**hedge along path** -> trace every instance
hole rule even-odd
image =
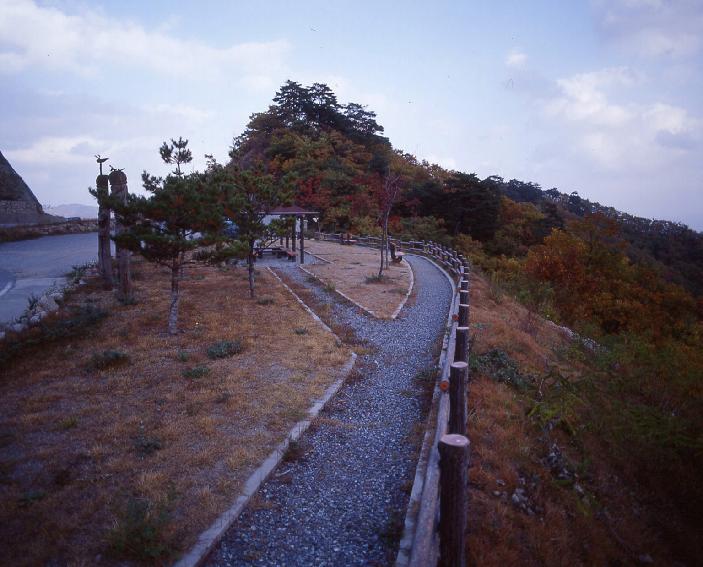
[[[308,278],[297,269],[279,270],[280,277],[302,296],[315,295],[308,304],[327,311],[326,320],[332,327],[349,326],[364,344],[357,361],[356,377],[346,382],[312,427],[301,439],[293,457],[280,466],[258,492],[252,506],[245,510],[206,563],[213,566],[244,565],[379,565],[392,563],[397,552],[421,439],[420,434],[426,415],[427,397],[435,383],[436,346],[441,344],[453,289],[444,274],[425,258],[410,257],[415,273],[417,301],[403,310],[402,317],[395,320],[381,320],[367,316]]]
[[[383,270],[384,282],[371,282],[366,279],[377,275],[380,263],[380,251],[359,246],[343,245],[327,241],[319,241],[309,240],[307,246],[307,250],[326,263],[308,264],[300,267],[306,272],[321,280],[326,285],[332,285],[339,294],[373,316],[382,319],[395,319],[413,289],[413,271],[406,259]]]
[[[170,519],[161,532],[169,552],[186,551],[213,521],[232,505],[233,497],[242,491],[249,476],[259,466],[338,379],[352,353],[312,317],[274,276],[262,269],[257,281],[260,301],[248,299],[246,271],[201,266],[185,270],[179,336],[165,336],[169,282],[164,271],[134,259],[136,305],[121,305],[94,280],[66,300],[73,305],[91,301],[110,310],[107,319],[89,329],[89,336],[40,347],[2,368],[0,388],[0,556],[11,565],[43,565],[60,556],[70,563],[95,565],[98,554],[108,560],[108,536],[132,497],[157,503],[175,493]],[[103,369],[90,367],[91,355],[108,350],[121,351],[130,358],[122,364]],[[208,349],[221,340],[241,341],[243,352],[227,358],[208,358]],[[184,376],[184,372],[203,367],[207,372]]]

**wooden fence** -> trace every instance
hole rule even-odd
[[[397,566],[425,567],[439,565],[443,567],[464,567],[466,563],[465,538],[467,511],[467,490],[470,443],[467,437],[467,390],[469,378],[469,264],[466,258],[449,247],[430,241],[404,241],[389,237],[389,243],[395,244],[397,251],[419,254],[428,257],[446,271],[452,283],[454,294],[440,362],[441,371],[436,382],[427,428],[423,442],[405,522],[405,528],[396,562]],[[346,234],[317,233],[313,236],[319,239],[380,248],[381,238]]]

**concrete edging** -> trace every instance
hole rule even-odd
[[[411,264],[404,259],[403,260],[408,266],[410,270],[410,282],[408,291],[398,307],[391,316],[391,320],[395,320],[408,300],[414,288],[414,272]]]
[[[312,422],[329,401],[340,389],[352,371],[357,357],[356,353],[352,352],[351,356],[340,371],[340,377],[326,389],[324,393],[308,410],[308,417],[296,423],[286,436],[244,483],[242,490],[228,510],[223,513],[202,533],[192,548],[173,565],[173,567],[197,567],[203,564],[207,557],[245,508],[248,503],[258,490],[280,463],[291,442],[295,442],[308,429]],[[303,301],[271,268],[267,268],[283,286],[313,318],[319,324],[339,340],[339,338]]]
[[[376,313],[364,307],[360,304],[342,292],[335,288],[335,292],[348,301],[366,313],[376,318],[381,319],[376,314]],[[320,282],[324,285],[328,284],[320,277],[299,265],[298,267],[304,272],[314,278]]]

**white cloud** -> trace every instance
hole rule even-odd
[[[236,73],[242,76],[245,83],[255,77],[267,76],[281,67],[290,46],[286,40],[242,43],[223,48],[214,47],[198,41],[184,40],[168,34],[168,26],[152,31],[130,21],[108,19],[94,12],[85,11],[77,15],[69,15],[53,7],[43,7],[29,0],[0,0],[0,36],[2,43],[0,50],[0,71],[16,72],[31,66],[86,75],[96,74],[101,67],[124,66],[182,78],[211,79]]]
[[[104,142],[89,136],[77,136],[73,137],[45,137],[37,140],[28,147],[6,151],[7,155],[11,161],[26,164],[42,164],[48,167],[67,164],[82,164],[86,162],[86,156],[92,156],[104,147]]]
[[[692,116],[683,108],[661,102],[646,103],[614,102],[614,92],[639,84],[640,78],[625,68],[612,68],[588,73],[577,74],[557,81],[560,95],[545,102],[543,107],[546,115],[567,128],[569,138],[580,152],[598,165],[611,169],[644,168],[661,167],[677,156],[671,155],[691,150],[701,137],[701,121]]]
[[[505,62],[506,66],[511,67],[522,67],[526,64],[528,57],[525,53],[513,50],[506,57]]]

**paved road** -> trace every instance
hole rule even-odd
[[[60,235],[0,244],[0,324],[9,322],[22,313],[27,306],[27,300],[31,294],[39,295],[54,284],[61,284],[65,282],[65,275],[74,266],[97,260],[97,233],[78,234]]]

